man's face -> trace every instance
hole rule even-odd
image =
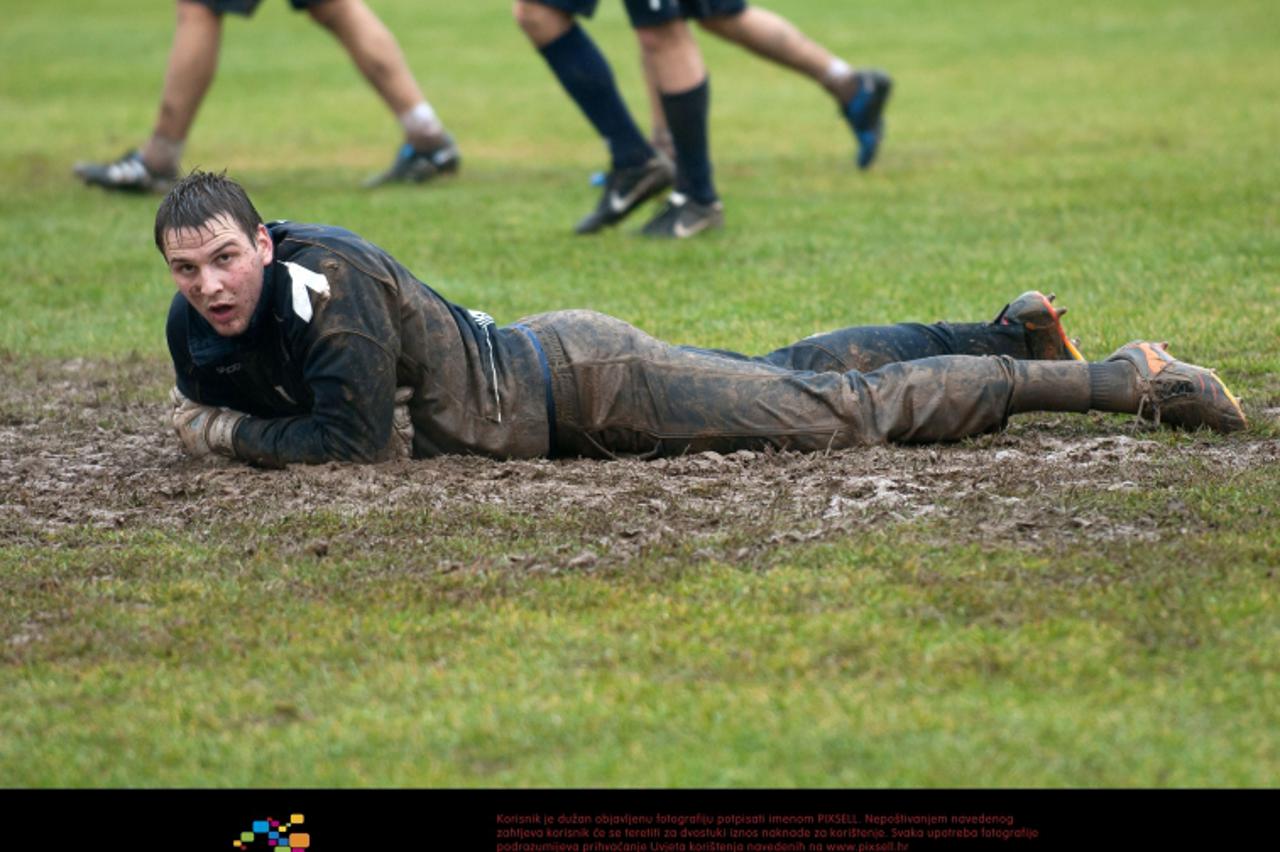
[[[246,331],[261,296],[264,270],[273,260],[273,245],[265,226],[259,224],[254,238],[250,239],[230,217],[220,216],[207,221],[198,229],[169,230],[163,234],[164,253],[177,288],[201,316],[205,318],[219,335],[234,336]]]

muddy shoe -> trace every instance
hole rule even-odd
[[[672,192],[662,210],[644,226],[640,233],[646,237],[662,239],[686,239],[704,231],[723,226],[724,220],[723,204],[718,200],[707,204],[700,203],[679,192]]]
[[[595,233],[624,219],[646,201],[661,192],[673,183],[675,171],[672,162],[664,156],[657,154],[641,165],[630,168],[613,170],[606,176],[602,195],[596,207],[575,226],[575,233],[582,235]]]
[[[1079,351],[1076,342],[1068,338],[1059,320],[1067,312],[1066,308],[1056,309],[1052,303],[1055,298],[1053,294],[1046,295],[1038,291],[1027,291],[1004,307],[992,323],[999,325],[1019,324],[1023,326],[1028,349],[1033,359],[1048,360],[1085,360]]]
[[[1136,341],[1124,346],[1111,355],[1108,361],[1126,360],[1137,369],[1141,399],[1138,415],[1154,421],[1185,429],[1207,427],[1223,433],[1244,429],[1247,425],[1244,413],[1238,401],[1212,370],[1178,361],[1167,353],[1167,344]]]
[[[451,135],[445,134],[441,144],[429,151],[420,151],[411,144],[406,142],[399,149],[393,162],[387,170],[365,181],[364,186],[369,189],[391,183],[423,183],[439,176],[458,172],[461,161],[460,152]]]
[[[114,162],[104,163],[80,162],[74,165],[74,171],[86,184],[99,186],[109,190],[145,193],[166,193],[177,179],[176,172],[171,174],[154,172],[145,164],[139,151],[131,150]]]
[[[858,146],[856,161],[858,168],[866,170],[876,158],[885,131],[883,112],[892,91],[892,79],[883,71],[876,69],[857,72],[858,90],[841,108],[841,113],[852,129]]]

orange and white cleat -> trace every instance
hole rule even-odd
[[[1032,357],[1039,360],[1085,360],[1078,348],[1078,343],[1067,337],[1059,319],[1068,311],[1065,307],[1060,309],[1053,307],[1054,295],[1032,290],[1024,293],[1004,307],[992,323],[1000,325],[1021,324],[1025,330],[1027,346]]]
[[[1239,402],[1213,370],[1189,364],[1173,358],[1167,351],[1167,343],[1135,341],[1120,348],[1106,360],[1111,361],[1123,360],[1132,364],[1137,370],[1142,397],[1138,414],[1154,421],[1185,429],[1205,427],[1224,433],[1245,429],[1248,423]]]

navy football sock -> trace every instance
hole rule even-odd
[[[575,23],[564,35],[542,47],[540,51],[566,91],[591,123],[608,144],[613,169],[619,169],[640,165],[653,156],[653,151],[637,127],[619,93],[608,62],[585,31]]]
[[[709,76],[697,86],[685,92],[661,95],[662,106],[669,126],[677,156],[676,190],[703,204],[710,204],[718,198],[713,182],[708,140]]]

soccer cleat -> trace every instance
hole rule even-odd
[[[138,150],[131,150],[114,162],[106,163],[78,162],[74,167],[74,171],[86,184],[99,186],[107,189],[128,192],[137,192],[166,193],[177,179],[177,173],[154,173],[144,162]]]
[[[398,151],[392,165],[385,171],[367,180],[364,185],[367,189],[391,183],[422,183],[442,175],[455,173],[459,170],[461,161],[460,152],[452,136],[446,133],[440,145],[428,151],[419,151],[411,143],[405,142]]]
[[[595,209],[581,220],[574,229],[576,234],[591,234],[622,221],[644,202],[670,186],[674,179],[674,167],[671,161],[660,154],[656,154],[643,164],[629,168],[612,170],[605,178],[603,193]]]
[[[722,202],[717,201],[707,204],[698,203],[680,192],[673,192],[660,212],[644,226],[640,233],[645,237],[680,239],[691,237],[703,231],[722,226],[724,221]]]
[[[1136,341],[1123,346],[1109,357],[1108,361],[1128,361],[1137,371],[1141,398],[1138,414],[1154,421],[1185,429],[1207,427],[1220,432],[1233,432],[1247,427],[1246,417],[1238,401],[1214,371],[1176,360],[1167,351],[1167,344]]]
[[[1057,309],[1053,305],[1054,295],[1032,290],[1024,293],[1004,307],[992,323],[999,325],[1019,324],[1023,326],[1028,349],[1032,358],[1044,360],[1085,360],[1074,341],[1068,338],[1059,320],[1067,312],[1066,308]]]
[[[873,163],[884,136],[884,125],[883,112],[892,91],[892,79],[884,71],[873,69],[857,72],[858,88],[855,94],[842,105],[841,113],[851,127],[858,145],[856,160],[859,169],[866,169]]]

